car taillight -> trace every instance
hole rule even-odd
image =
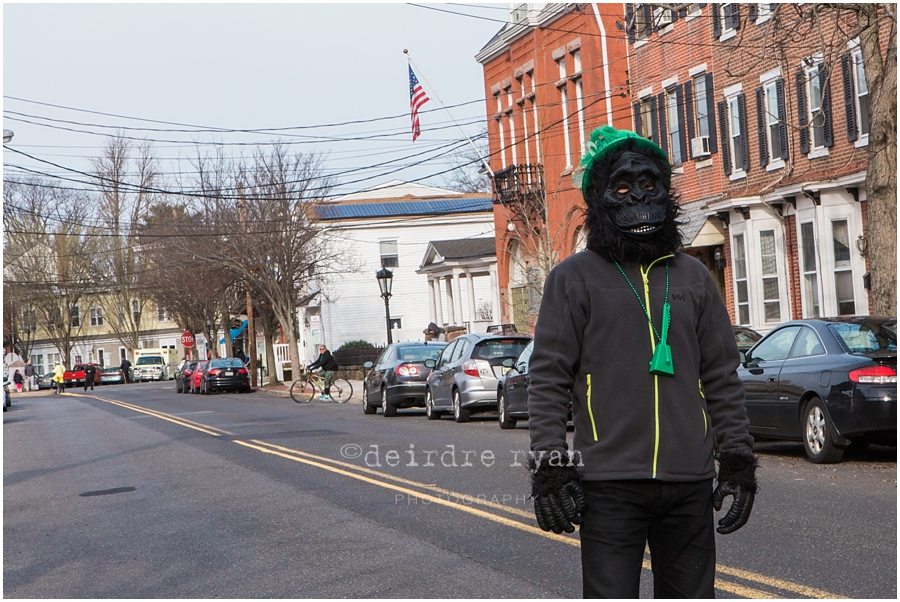
[[[213,376],[215,376],[219,374],[220,373],[220,369],[212,369],[208,371],[208,375]]]
[[[421,373],[418,366],[411,364],[403,364],[397,367],[397,371],[398,375],[407,377],[414,376],[419,376]]]
[[[469,376],[478,377],[480,376],[478,366],[474,360],[467,360],[462,366],[464,373]]]
[[[241,368],[238,370],[238,374],[243,375],[248,374],[248,372],[246,368]]]
[[[862,368],[850,371],[849,376],[850,380],[855,383],[866,384],[897,384],[897,378],[896,370],[888,366],[883,366],[879,365]]]

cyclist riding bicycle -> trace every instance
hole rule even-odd
[[[318,359],[306,367],[310,370],[320,368],[324,379],[323,394],[319,399],[322,401],[326,401],[330,400],[330,387],[339,368],[338,364],[324,343],[319,346],[319,354]]]

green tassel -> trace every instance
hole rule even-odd
[[[649,373],[657,375],[674,376],[674,367],[671,349],[667,342],[667,338],[671,315],[671,309],[669,303],[666,301],[663,307],[662,328],[662,334],[660,342],[656,348],[652,357],[649,363]]]

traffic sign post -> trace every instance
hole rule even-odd
[[[190,350],[194,347],[194,338],[193,334],[189,331],[185,330],[181,336],[181,340],[182,344],[186,350]],[[189,355],[193,354],[189,351]]]

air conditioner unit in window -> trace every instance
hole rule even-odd
[[[692,157],[710,156],[710,151],[709,136],[699,136],[701,137],[696,137],[691,140]]]

